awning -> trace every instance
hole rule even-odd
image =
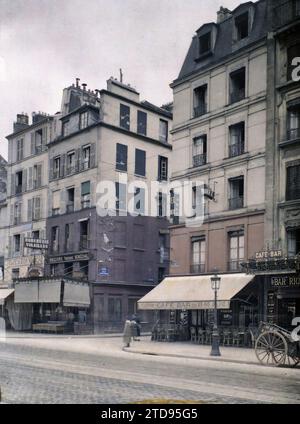
[[[5,299],[11,295],[15,290],[14,289],[10,289],[4,288],[6,289],[0,289],[0,305],[4,305],[4,303]]]
[[[63,302],[64,306],[77,307],[89,307],[90,305],[90,296],[89,287],[87,284],[73,283],[65,282],[64,287],[64,293]]]
[[[144,310],[187,310],[210,309],[214,309],[214,292],[211,287],[211,275],[193,276],[169,277],[165,278],[159,285],[138,301],[138,308]],[[218,309],[229,309],[231,299],[243,289],[255,276],[242,273],[238,274],[228,274],[220,275],[221,279],[220,286],[217,296],[218,301],[217,306]]]
[[[34,280],[29,281],[27,282],[22,282],[16,283],[15,288],[15,303],[60,303],[61,285],[61,280],[40,280],[42,281]]]

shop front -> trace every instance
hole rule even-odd
[[[152,340],[190,340],[205,344],[211,343],[212,328],[214,321],[214,292],[211,286],[211,275],[203,275],[199,276],[188,276],[168,277],[137,303],[140,310],[156,310],[156,323],[153,329]],[[259,327],[259,309],[261,302],[259,284],[254,275],[235,273],[237,274],[220,274],[221,279],[220,288],[217,295],[217,311],[218,325],[221,335],[221,341],[228,345],[233,344],[236,337],[237,344],[251,345],[251,333],[249,329]]]
[[[79,332],[80,328],[88,326],[89,319],[90,299],[89,284],[65,278],[61,279],[56,277],[31,277],[14,280],[14,296],[10,297],[6,305],[7,313],[7,324],[13,329],[19,331],[30,331],[58,333],[59,332]]]

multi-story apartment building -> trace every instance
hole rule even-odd
[[[7,162],[0,154],[0,285],[4,279],[4,260],[5,252],[7,224]]]
[[[8,227],[6,231],[6,240],[5,281],[9,283],[13,278],[26,277],[29,269],[34,263],[40,268],[40,276],[44,271],[43,257],[40,252],[25,248],[24,241],[25,237],[45,238],[47,211],[48,187],[48,172],[47,145],[52,136],[52,125],[53,117],[40,113],[33,113],[31,125],[27,115],[23,114],[17,115],[17,120],[14,124],[14,132],[8,136],[8,182],[7,197]]]
[[[254,2],[245,2],[232,11],[221,8],[217,15],[217,22],[206,23],[199,28],[194,36],[178,77],[171,85],[174,94],[173,129],[172,183],[188,181],[194,184],[191,202],[196,210],[200,197],[197,193],[196,184],[202,185],[205,200],[204,211],[204,222],[192,226],[188,216],[177,216],[180,198],[174,197],[174,225],[170,227],[170,277],[163,282],[160,288],[154,290],[140,302],[140,307],[159,309],[159,297],[162,304],[161,309],[190,309],[190,325],[204,327],[211,322],[211,311],[213,304],[213,291],[210,285],[210,277],[216,269],[224,275],[221,280],[220,308],[225,309],[219,313],[219,322],[241,326],[256,322],[264,300],[261,285],[257,279],[247,286],[254,276],[245,276],[240,264],[264,248],[266,113],[267,70],[266,19],[266,0]],[[244,301],[238,302],[230,301],[237,293]],[[171,286],[176,287],[176,292],[171,292]]]
[[[105,328],[121,328],[125,319],[136,311],[137,300],[159,282],[168,271],[168,222],[164,216],[164,197],[159,195],[157,215],[150,215],[147,209],[152,193],[147,191],[153,181],[167,182],[169,171],[169,160],[172,149],[170,135],[172,119],[171,106],[157,107],[147,101],[140,101],[139,93],[130,86],[111,78],[107,83],[107,90],[88,91],[85,84],[79,85],[79,80],[63,92],[61,111],[52,116],[33,114],[31,125],[26,114],[18,114],[13,133],[7,137],[9,144],[8,179],[8,199],[9,222],[6,230],[6,283],[14,282],[16,307],[28,314],[31,309],[33,316],[23,324],[16,321],[15,328],[30,328],[31,324],[50,317],[55,320],[75,314],[75,320],[90,322],[99,332]],[[109,206],[112,216],[102,216],[97,209],[97,184],[105,181],[113,187],[112,202]],[[25,238],[48,239],[49,249],[45,251],[27,247],[24,243]],[[131,197],[134,205],[132,216],[127,213],[127,203]],[[87,283],[90,287],[89,297],[86,291]]]

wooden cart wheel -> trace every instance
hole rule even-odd
[[[292,343],[294,344],[290,344],[288,348],[288,353],[286,357],[286,363],[291,367],[296,367],[300,362],[299,351],[298,351],[296,343]]]
[[[265,331],[257,338],[255,346],[255,352],[257,357],[261,364],[265,365],[274,366],[278,366],[284,364],[287,354],[288,348],[287,343],[283,335],[275,331]]]

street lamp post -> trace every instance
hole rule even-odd
[[[219,348],[219,335],[217,323],[217,291],[219,291],[221,278],[215,272],[215,275],[211,277],[211,286],[213,291],[214,289],[214,321],[212,337],[212,347],[210,355],[213,356],[221,356],[221,354]]]

